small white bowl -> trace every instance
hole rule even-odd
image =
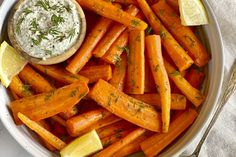
[[[174,143],[166,149],[163,152],[160,156],[164,156],[168,157],[173,156],[178,156],[185,149],[188,144],[190,144],[197,135],[202,129],[205,124],[209,118],[215,106],[221,92],[221,89],[223,77],[223,59],[224,61],[223,52],[223,45],[220,30],[215,17],[212,10],[209,5],[207,1],[203,1],[207,10],[210,20],[210,24],[202,27],[202,31],[205,37],[208,49],[211,54],[211,60],[208,66],[208,76],[206,82],[206,89],[205,91],[207,95],[206,100],[199,111],[199,115],[194,123],[186,132],[183,136],[182,136]],[[10,133],[23,148],[31,154],[36,157],[51,157],[57,155],[52,153],[43,147],[38,141],[34,134],[23,126],[16,126],[11,116],[11,113],[8,107],[11,98],[9,94],[6,89],[2,86],[0,86],[0,117],[3,123],[7,129]],[[5,0],[2,5],[0,9],[0,16],[1,14],[0,23],[0,42],[4,39],[6,39],[6,22],[7,16],[11,8],[18,0]]]

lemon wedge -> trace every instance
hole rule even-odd
[[[182,25],[189,26],[201,25],[208,24],[209,22],[208,18],[207,13],[201,1],[202,0],[178,0],[179,4],[180,16]]]
[[[94,130],[90,132],[89,132],[78,138],[73,141],[68,145],[60,151],[61,157],[84,157],[92,154],[102,149],[103,149],[103,147],[98,135],[96,131]]]
[[[0,77],[2,84],[6,87],[8,87],[13,77],[19,73],[27,63],[27,61],[17,53],[15,49],[9,45],[5,40],[1,45],[0,48]]]

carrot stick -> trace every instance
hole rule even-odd
[[[117,122],[107,126],[101,128],[97,130],[96,130],[100,138],[100,139],[111,136],[117,133],[121,132],[125,130],[130,129],[135,127],[135,125],[124,120],[121,120]]]
[[[94,155],[96,157],[107,157],[114,156],[112,155],[121,149],[126,146],[133,141],[142,135],[146,130],[142,128],[137,128],[137,129],[133,131],[126,136],[115,143],[104,149],[100,152]]]
[[[205,77],[205,75],[203,71],[201,69],[191,68],[189,72],[188,73],[187,72],[186,79],[194,88],[199,89],[200,89]]]
[[[102,0],[91,0],[87,1],[81,0],[77,0],[78,3],[83,7],[85,7],[93,11],[102,16],[113,20],[126,26],[140,30],[144,30],[147,28],[147,24],[143,21],[127,13],[121,9],[116,7],[110,3]]]
[[[202,104],[202,103],[205,99],[205,96],[198,90],[191,86],[187,80],[181,75],[180,74],[170,63],[165,60],[165,67],[167,71],[169,77],[175,84],[180,90],[187,98],[189,100],[197,107]]]
[[[190,28],[191,27],[183,26],[181,23],[181,21],[177,13],[164,1],[160,1],[151,7],[153,10],[163,23],[170,31],[175,38],[185,50],[187,50],[189,55],[193,58],[194,62],[197,66],[201,67],[207,64],[209,60],[209,56],[206,50],[203,45]]]
[[[171,95],[171,90],[169,80],[163,61],[161,45],[161,40],[160,36],[156,35],[150,35],[145,38],[146,47],[147,51],[146,51],[149,64],[151,68],[152,73],[154,78],[157,89],[159,91],[160,95],[161,102],[162,118],[162,122],[163,124],[162,129],[164,133],[168,132],[169,125],[170,121],[170,115]]]
[[[17,115],[20,120],[28,127],[34,131],[38,134],[45,140],[54,147],[59,150],[63,149],[66,145],[66,144],[57,137],[55,136],[46,129],[41,126],[35,122],[33,121],[23,114],[19,112]]]
[[[145,83],[144,92],[147,93],[153,93],[157,91],[155,84],[155,83],[151,70],[149,63],[147,61],[147,56],[145,53]]]
[[[65,70],[61,67],[54,65],[47,66],[45,65],[31,64],[32,66],[38,70],[46,75],[50,76],[51,77],[56,80],[65,84],[70,84],[75,82],[80,81],[87,83],[88,83],[89,79],[85,77],[77,74],[73,74]]]
[[[179,7],[178,0],[166,0],[167,3],[178,13],[179,13]]]
[[[32,94],[30,90],[29,89],[30,86],[28,85],[24,85],[23,83],[18,76],[17,76],[13,77],[13,78],[9,86],[9,87],[14,93],[20,97],[24,97],[31,96]]]
[[[160,96],[159,94],[155,94],[149,93],[151,94],[134,95],[130,95],[133,97],[136,99],[137,99],[151,105],[156,106],[160,108],[161,106]],[[170,106],[172,110],[184,110],[186,107],[186,97],[182,95],[178,94],[171,94],[171,106]]]
[[[113,0],[113,2],[122,3],[120,4],[129,5],[130,4],[137,5],[137,2],[134,0]]]
[[[87,130],[90,126],[94,124],[100,120],[105,118],[112,114],[108,111],[104,109],[96,109],[98,110],[93,110],[82,114],[71,118],[66,121],[66,123],[67,129],[70,135],[74,137],[78,136],[90,130]]]
[[[112,77],[112,70],[110,65],[99,65],[97,66],[91,66],[83,68],[79,73],[79,74],[88,78],[89,79],[89,83],[93,83],[98,81],[99,79],[103,79],[107,81],[111,79]]]
[[[111,64],[115,64],[119,61],[120,57],[120,56],[124,51],[128,50],[127,46],[128,44],[129,34],[127,30],[123,32],[111,46],[104,56],[103,55],[102,59]]]
[[[117,23],[113,25],[113,26],[110,30],[99,43],[96,47],[93,52],[93,54],[95,57],[99,57],[101,58],[108,50],[115,41],[126,28],[126,26],[122,24],[118,23]],[[127,13],[133,16],[137,16],[136,15],[139,11],[139,9],[133,5],[130,5],[126,12]]]
[[[112,20],[102,17],[97,23],[90,33],[88,35],[80,48],[74,56],[73,58],[67,66],[66,69],[70,72],[74,74],[79,72],[89,60],[92,56],[92,52],[95,47],[105,34],[112,23]],[[115,6],[114,7],[117,9]]]
[[[19,74],[19,76],[23,81],[31,86],[36,92],[37,93],[49,92],[54,89],[47,80],[43,78],[40,74],[35,71],[28,65],[27,64]]]
[[[66,120],[74,116],[79,112],[77,106],[73,106],[72,108],[69,108],[58,114],[62,117],[62,118]]]
[[[146,140],[141,143],[141,147],[144,152],[146,156],[154,156],[158,155],[161,151],[175,139],[184,131],[193,123],[198,114],[197,113],[194,109],[190,109],[186,111],[173,121],[170,126],[169,131],[168,133],[156,134],[152,136]]]
[[[20,112],[26,115],[31,119],[35,121],[38,121],[55,115],[63,111],[68,108],[72,108],[75,105],[87,94],[89,90],[86,83],[77,82],[70,85],[54,90],[50,92],[31,96],[24,98],[11,102],[10,107],[13,113],[14,119],[15,117],[16,124],[19,124],[19,120],[17,117],[17,113]]]
[[[21,99],[20,98],[14,91],[10,89],[12,95],[14,99],[15,100]]]
[[[144,14],[149,22],[155,33],[161,36],[161,39],[164,47],[167,51],[167,52],[170,56],[180,71],[186,70],[187,69],[193,64],[193,60],[190,57],[185,51],[174,38],[167,30],[162,24],[155,14],[151,9],[147,2],[144,0],[137,0],[138,3]]]
[[[126,54],[122,54],[121,56],[121,60],[118,62],[116,64],[113,71],[113,75],[112,73],[113,77],[110,79],[109,83],[121,91],[125,90],[124,89],[124,85],[126,73],[127,61],[127,57],[126,57],[127,55]]]
[[[98,122],[91,126],[89,130],[98,129],[99,129],[106,126],[110,125],[119,121],[121,121],[121,118],[116,116],[112,114],[112,115],[109,116],[105,118],[98,121]]]
[[[95,85],[90,92],[89,96],[99,104],[114,114],[130,122],[147,129],[152,131],[159,132],[161,127],[160,126],[161,122],[160,115],[155,109],[153,106],[147,104],[137,100],[121,92],[117,89],[105,81],[103,80],[99,80]]]
[[[128,56],[128,64],[127,73],[126,88],[126,92],[130,94],[143,94],[144,92],[144,88],[145,70],[145,66],[144,47],[144,38],[145,34],[144,31],[131,30],[129,35],[129,44],[130,50]]]
[[[56,116],[53,116],[50,118],[57,122],[63,126],[66,126],[66,121],[59,116],[55,115]]]

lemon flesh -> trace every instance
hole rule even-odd
[[[178,0],[179,4],[180,16],[182,25],[189,26],[204,25],[209,23],[209,22],[208,18],[207,13],[201,1],[202,0]]]
[[[68,145],[60,151],[61,157],[84,157],[92,154],[102,149],[103,149],[103,147],[98,135],[94,129],[93,131],[89,132],[78,138],[73,141]]]
[[[2,84],[6,87],[8,87],[13,77],[19,73],[27,63],[27,61],[17,53],[15,49],[9,45],[5,40],[1,45],[0,48],[0,77]]]

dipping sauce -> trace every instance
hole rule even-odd
[[[69,0],[24,0],[16,11],[13,17],[13,27],[14,33],[16,40],[23,50],[31,56],[37,58],[41,58],[45,60],[52,57],[57,56],[61,54],[71,48],[76,42],[80,35],[81,18],[78,12],[77,7],[75,3]]]

